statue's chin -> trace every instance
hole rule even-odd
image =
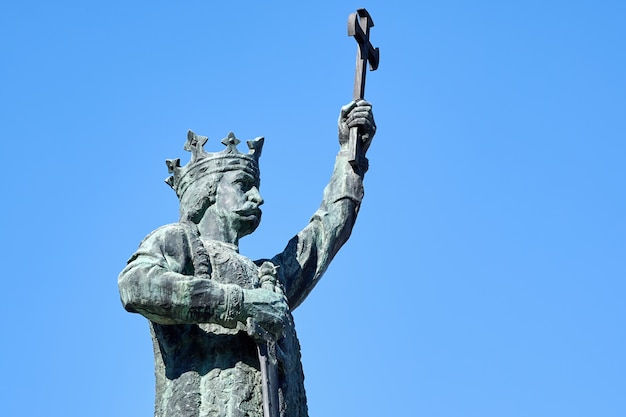
[[[248,235],[252,233],[256,230],[260,223],[261,217],[261,211],[257,209],[257,212],[253,214],[243,215],[239,216],[240,234],[241,237]]]

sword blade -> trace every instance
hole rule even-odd
[[[277,364],[275,342],[268,341],[257,343],[258,353],[261,371],[264,417],[279,417],[278,377],[278,369]]]

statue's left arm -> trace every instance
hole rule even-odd
[[[356,219],[363,196],[363,178],[369,164],[365,156],[376,129],[370,103],[360,100],[342,107],[339,119],[339,136],[340,150],[337,156],[331,180],[325,188],[321,205],[312,217],[309,224],[289,242],[284,251],[272,260],[279,265],[279,276],[285,288],[285,292],[292,310],[296,308],[306,297],[317,283],[338,251],[349,238]],[[349,163],[349,128],[358,128],[360,141],[356,163]]]

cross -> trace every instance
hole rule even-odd
[[[351,14],[348,19],[348,36],[353,36],[357,42],[358,46],[357,50],[355,78],[353,96],[354,100],[364,99],[365,85],[368,61],[371,70],[373,71],[377,69],[379,62],[379,48],[374,48],[369,39],[370,32],[370,28],[374,26],[374,23],[366,9],[362,8]],[[354,166],[358,165],[358,147],[360,142],[358,132],[358,127],[350,128],[349,151],[349,161]]]

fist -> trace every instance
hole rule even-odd
[[[342,148],[348,144],[350,128],[357,127],[362,141],[361,148],[364,154],[369,147],[376,131],[376,125],[374,121],[371,104],[364,100],[355,100],[341,108],[338,124],[339,132],[339,143]]]
[[[265,330],[277,337],[281,335],[284,329],[288,316],[289,307],[284,296],[280,293],[276,293],[270,290],[260,288],[258,289],[243,289],[243,296],[242,315],[239,319],[242,323],[247,323],[248,319],[251,319]]]

